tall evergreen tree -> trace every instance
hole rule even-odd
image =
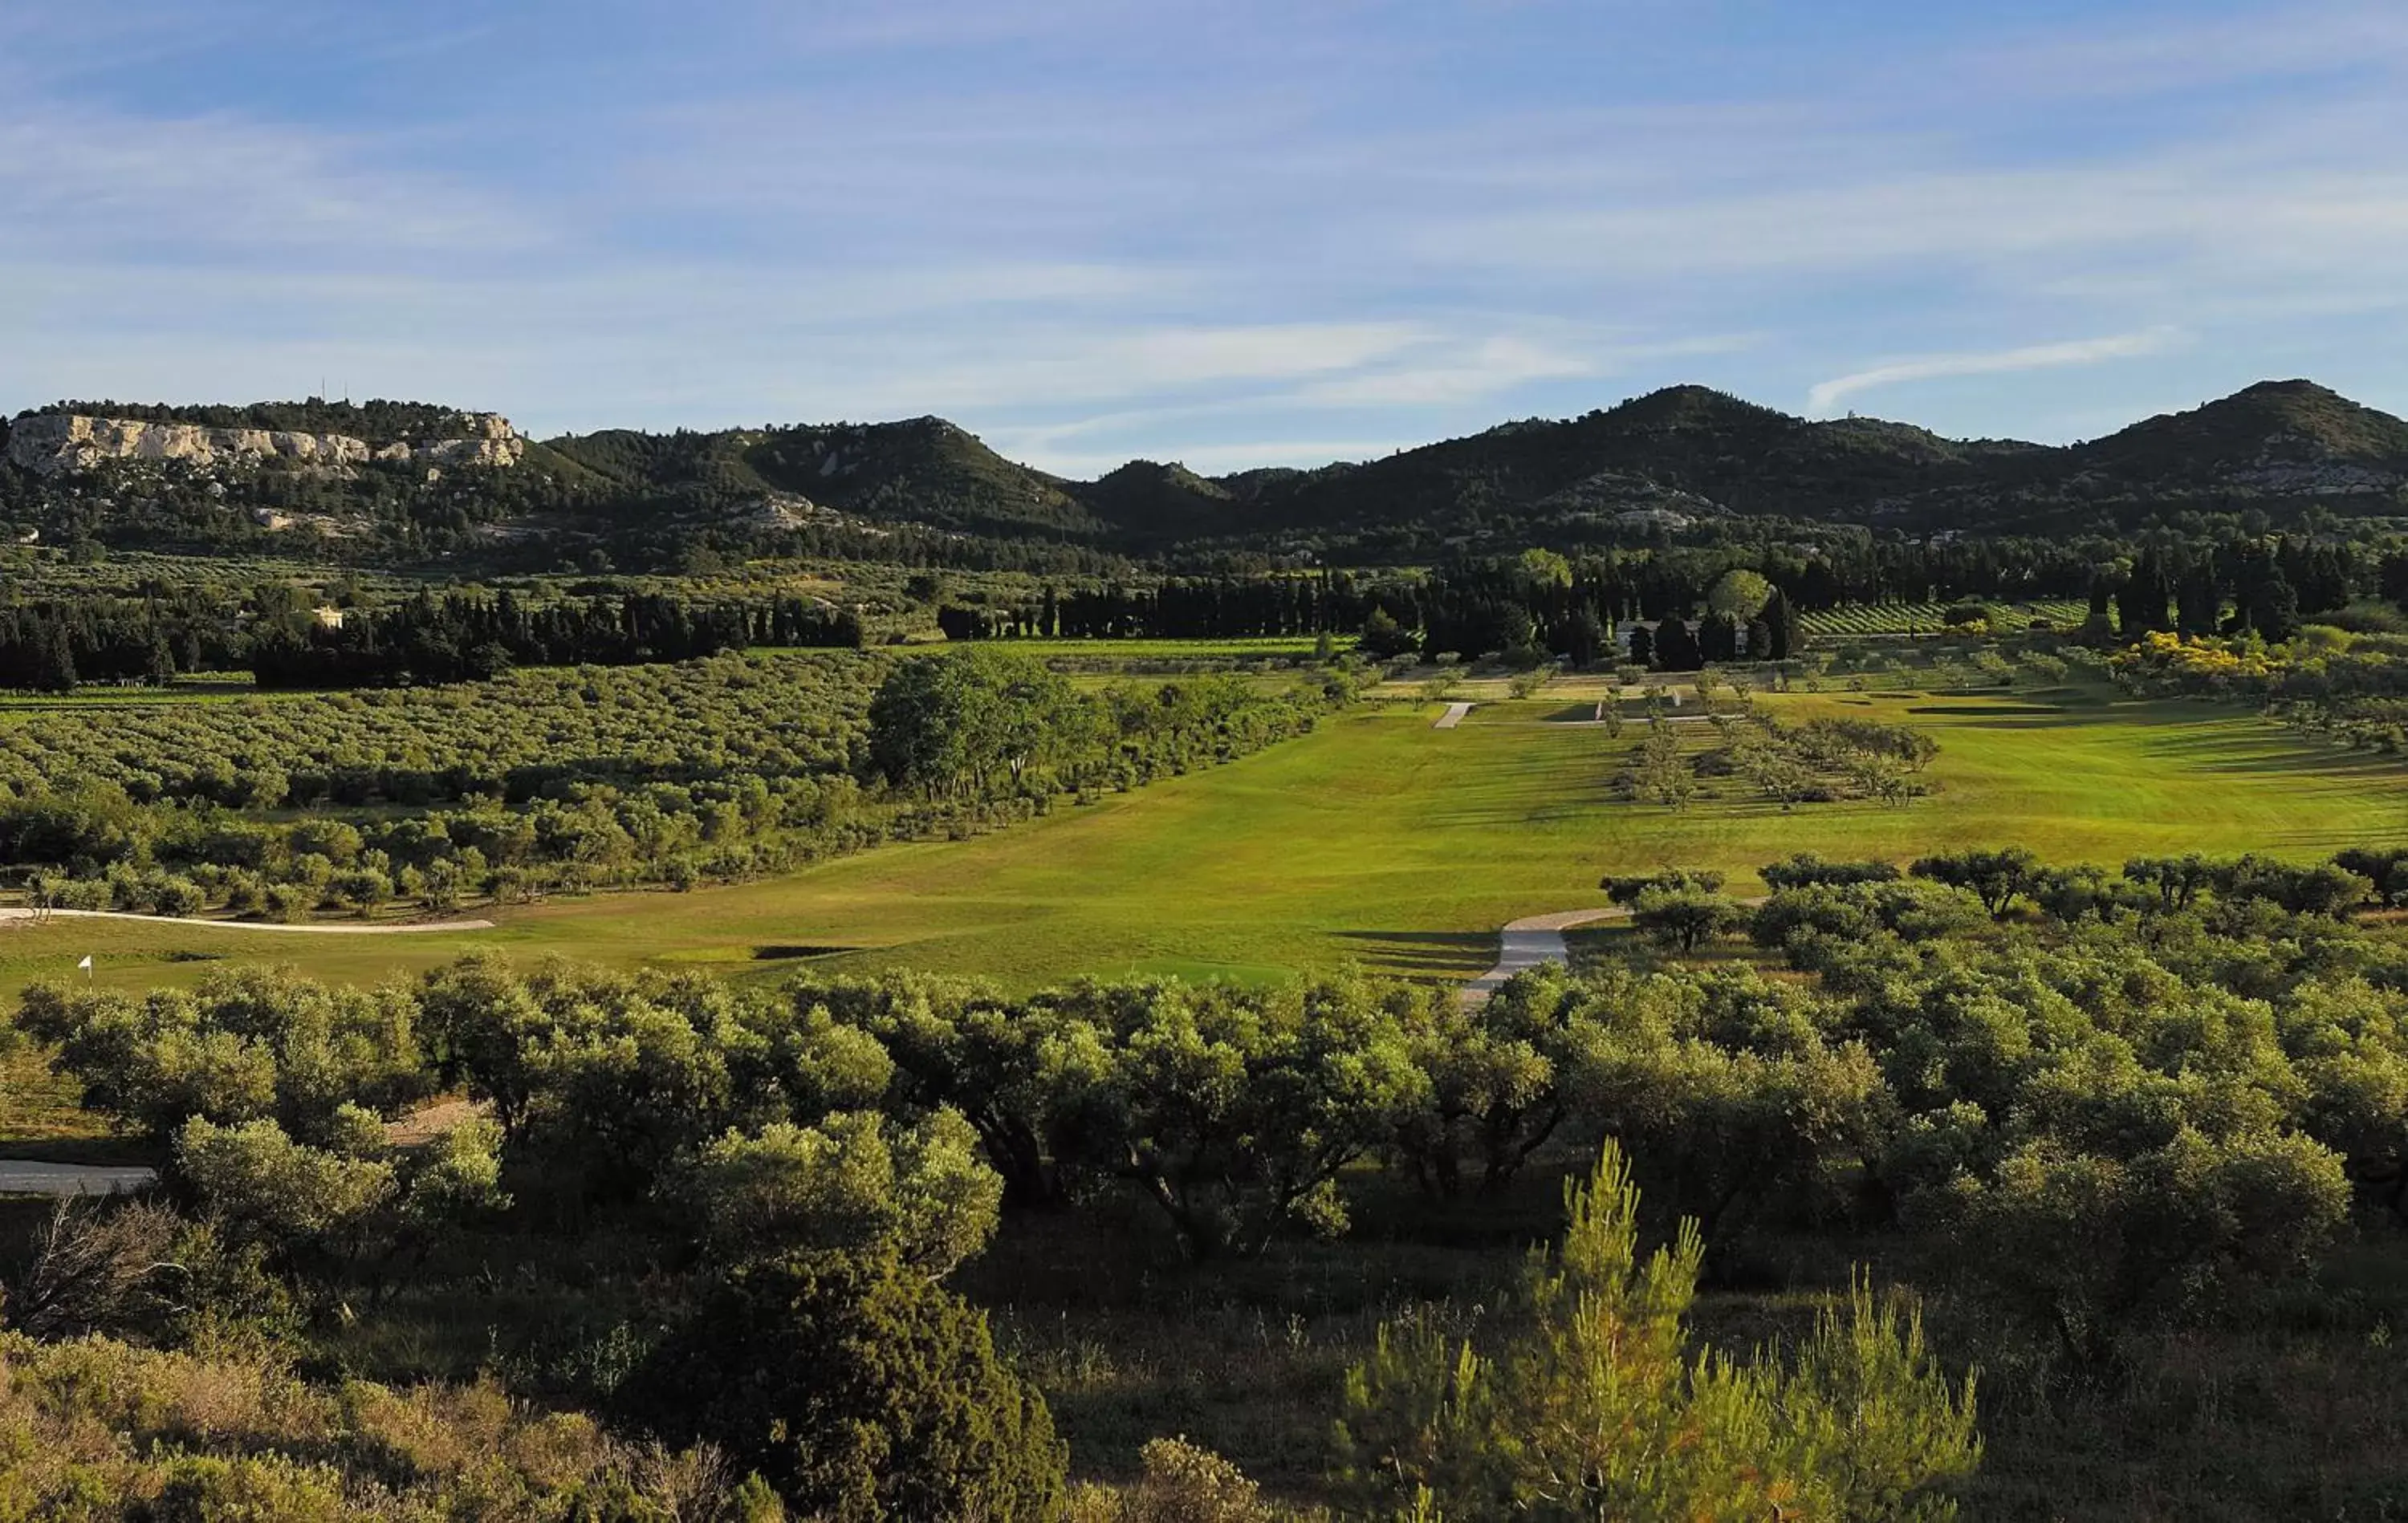
[[[1696,671],[1702,665],[1702,655],[1697,639],[1684,618],[1670,617],[1662,620],[1656,632],[1654,643],[1656,664],[1659,669],[1669,671]]]

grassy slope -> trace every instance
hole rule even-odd
[[[134,987],[189,979],[210,964],[194,954],[292,961],[324,976],[362,980],[489,946],[613,962],[710,966],[727,975],[772,976],[802,964],[862,970],[893,963],[986,975],[1025,986],[1092,971],[1264,977],[1354,960],[1383,971],[1465,976],[1490,961],[1496,926],[1515,916],[1595,903],[1599,874],[1668,862],[1719,866],[1739,875],[1794,849],[1903,859],[1953,846],[2021,842],[2051,859],[2119,862],[2133,852],[2270,850],[2304,857],[2408,830],[2408,772],[2392,760],[2307,748],[2250,716],[2198,704],[2129,704],[2083,692],[2050,713],[2028,696],[1999,700],[1835,694],[1771,699],[1788,716],[1843,711],[1932,725],[1944,747],[1930,774],[1943,791],[1906,808],[1709,804],[1684,814],[1608,800],[1604,783],[1638,737],[1545,722],[1569,707],[1561,697],[1484,705],[1458,731],[1432,732],[1433,705],[1371,705],[1303,741],[1238,762],[975,841],[896,846],[778,881],[698,891],[609,896],[500,912],[501,930],[452,938],[286,937],[201,928],[61,923],[0,931],[0,986],[66,972],[85,951],[99,955],[101,980]]]

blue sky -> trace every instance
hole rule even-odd
[[[1143,455],[1213,470],[1363,457],[1518,417],[1570,415],[1675,381],[1701,381],[1798,413],[1880,413],[1963,435],[2085,438],[2272,377],[2310,376],[2387,410],[2408,412],[2408,27],[2400,0],[2026,0],[1996,7],[1895,0],[743,0],[348,1],[0,2],[0,410],[76,395],[158,401],[396,395],[505,411],[535,432],[949,415],[1013,457],[1078,476]]]

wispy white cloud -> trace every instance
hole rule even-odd
[[[543,222],[522,204],[448,177],[381,167],[337,134],[252,122],[222,114],[156,120],[32,99],[0,105],[0,199],[12,213],[0,226],[0,248],[29,245],[106,258],[134,248],[174,248],[188,258],[265,253],[281,264],[336,250],[370,264],[408,251],[489,255],[520,251],[546,239]]]
[[[1815,412],[1829,412],[1847,398],[1865,391],[1939,378],[2005,374],[2097,364],[2162,352],[2182,337],[2175,331],[2161,329],[2110,336],[2018,348],[2000,351],[1932,355],[1890,363],[1817,383],[1809,393],[1809,406]]]
[[[2034,95],[2131,95],[2141,93],[2211,88],[2251,79],[2362,71],[2408,63],[2408,14],[2390,0],[2310,0],[2168,25],[2160,17],[2137,24],[2110,21],[2087,33],[2077,31],[1982,50],[1978,68],[1995,83]]]
[[[1325,407],[1460,406],[1488,402],[1538,383],[1601,380],[1628,372],[1635,364],[1740,353],[1760,341],[1758,334],[1738,334],[1649,341],[1568,334],[1563,337],[1473,334],[1424,344],[1387,362],[1299,387],[1291,396],[1299,404]]]
[[[1210,387],[1283,387],[1312,377],[1348,372],[1426,342],[1429,332],[1418,323],[1375,322],[1161,327],[1099,334],[1073,325],[1000,323],[967,334],[915,335],[898,349],[892,338],[865,334],[857,345],[867,353],[882,349],[903,363],[856,383],[858,391],[918,409],[1010,409],[1033,405],[1056,406],[1181,393]]]
[[[2356,267],[2371,285],[2392,283],[2377,254],[2408,239],[2408,174],[2374,161],[2346,167],[2300,164],[2247,164],[2227,155],[2188,152],[2100,164],[1972,171],[1912,168],[1864,180],[1695,200],[1670,195],[1645,203],[1535,211],[1476,224],[1437,223],[1425,235],[1433,257],[1636,282],[1702,276],[1790,278],[1883,272],[1904,266],[2003,267],[2053,259],[2089,260],[2119,250],[2170,248],[2184,259],[2228,271],[2294,277],[2317,268]]]
[[[1591,362],[1517,337],[1494,337],[1473,344],[1468,350],[1438,358],[1432,363],[1408,363],[1313,383],[1296,392],[1297,401],[1319,406],[1361,406],[1451,405],[1481,400],[1532,381],[1586,377],[1596,373]]]

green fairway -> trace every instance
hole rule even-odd
[[[331,978],[360,979],[443,961],[471,947],[772,977],[804,967],[859,970],[896,964],[988,975],[1022,987],[1086,972],[1258,979],[1353,961],[1384,972],[1463,977],[1492,961],[1497,926],[1517,916],[1597,904],[1600,873],[1670,863],[1724,867],[1742,890],[1760,863],[1797,850],[1898,859],[1964,845],[2024,844],[2049,860],[2119,863],[2132,853],[2262,850],[2304,857],[2408,833],[2408,767],[2370,754],[2308,747],[2253,716],[2201,704],[2128,702],[2086,690],[2038,696],[1790,695],[1768,699],[1785,719],[1833,712],[1930,726],[1944,747],[1928,774],[1941,791],[1904,807],[1708,803],[1684,812],[1611,800],[1606,782],[1640,734],[1553,721],[1581,709],[1561,695],[1480,706],[1458,730],[1433,731],[1434,704],[1369,705],[1264,755],[1082,807],[1061,800],[1053,818],[977,840],[890,847],[781,880],[691,892],[613,895],[494,912],[502,928],[453,937],[316,937],[198,927],[65,922],[0,929],[0,980],[66,975],[86,951],[97,955],[101,981],[129,986],[193,978],[220,958],[290,961]]]

